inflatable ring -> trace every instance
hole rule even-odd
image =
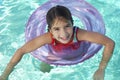
[[[29,17],[28,23],[27,23],[25,32],[26,42],[29,41],[34,38],[47,32],[47,31],[46,14],[48,10],[52,7],[57,5],[61,5],[66,7],[71,11],[72,15],[76,17],[81,20],[81,21],[83,25],[85,30],[97,32],[103,34],[105,34],[105,29],[103,20],[101,16],[97,10],[91,5],[85,1],[83,0],[71,0],[72,4],[71,2],[70,5],[68,0],[51,0],[42,5],[34,11],[30,18]],[[85,60],[90,58],[91,57],[100,50],[102,46],[98,44],[87,42],[83,42],[82,46],[81,47],[81,51],[86,51],[84,55],[84,56],[72,59],[67,60],[65,59],[64,59],[53,61],[46,59],[46,58],[48,54],[49,52],[50,54],[50,48],[49,44],[47,44],[43,46],[32,52],[31,53],[34,57],[49,64],[60,65],[70,65],[79,63],[84,61]]]

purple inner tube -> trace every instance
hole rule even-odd
[[[51,0],[42,5],[34,11],[32,15],[30,17],[26,26],[25,34],[26,42],[27,42],[34,38],[47,32],[47,28],[46,17],[47,11],[52,7],[56,5],[62,5],[66,7],[71,11],[72,15],[76,17],[81,20],[82,24],[84,25],[84,29],[90,31],[97,32],[103,34],[105,34],[105,29],[103,20],[101,16],[97,10],[91,5],[85,1],[83,0],[71,0],[72,3],[69,2],[69,0]],[[51,50],[49,45],[47,44],[43,46],[32,52],[31,53],[34,57],[49,64],[60,65],[70,65],[79,63],[84,61],[85,60],[90,58],[91,57],[100,50],[102,46],[98,44],[87,42],[83,42],[81,47],[80,50],[81,53],[85,51],[86,51],[84,56],[81,57],[81,56],[74,59],[70,59],[68,60],[64,59],[53,61],[51,61],[47,59],[46,58],[48,54]]]

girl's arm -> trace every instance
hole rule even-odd
[[[114,45],[115,45],[114,41],[107,37],[103,35],[96,32],[91,32],[80,29],[79,28],[77,36],[79,40],[84,40],[89,41],[95,43],[101,44],[105,46],[104,49],[102,59],[99,65],[99,67],[97,71],[95,73],[93,78],[95,79],[93,80],[104,80],[104,72],[107,65],[112,55],[114,49]]]
[[[22,56],[26,53],[28,53],[34,50],[35,50],[40,47],[46,44],[47,44],[51,43],[52,39],[51,41],[50,33],[47,33],[41,36],[38,36],[38,37],[30,41],[25,44],[15,52],[15,53],[8,64],[2,75],[0,76],[0,80],[6,80],[7,79],[9,75],[12,71],[15,65],[17,65],[17,63],[21,60]]]
[[[79,28],[78,33],[77,35],[79,40],[84,40],[99,44],[106,46],[105,47],[103,52],[103,56],[101,62],[99,66],[99,69],[105,69],[107,65],[107,64],[111,57],[114,49],[114,45],[115,45],[114,41],[107,37],[103,35],[96,32],[91,32],[84,30],[80,29]]]

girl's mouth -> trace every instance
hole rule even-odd
[[[65,37],[60,37],[60,39],[65,40],[65,41],[69,39],[69,36]]]

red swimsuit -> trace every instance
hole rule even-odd
[[[77,36],[78,27],[73,27],[73,33],[72,37],[73,37],[71,41],[66,44],[58,43],[56,43],[56,41],[52,36],[52,39],[51,48],[50,48],[52,52],[51,53],[59,57],[66,58],[67,59],[76,57],[80,55],[81,55],[79,51],[79,54],[78,52],[80,45],[80,41],[78,41]],[[77,52],[77,53],[76,54],[76,52]]]

